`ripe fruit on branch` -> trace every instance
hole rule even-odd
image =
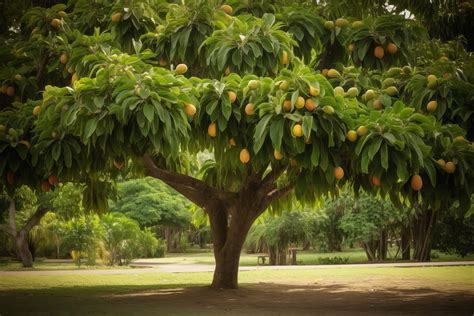
[[[289,60],[288,59],[288,53],[285,51],[283,51],[282,54],[282,59],[281,61],[283,65],[287,65]]]
[[[253,105],[252,103],[248,103],[245,107],[245,111],[246,115],[250,116],[254,114],[254,110]]]
[[[329,115],[331,115],[335,113],[335,111],[333,107],[329,105],[327,105],[322,108],[323,112]]]
[[[354,142],[356,141],[358,137],[358,133],[357,132],[353,130],[349,130],[347,133],[346,137],[350,142]]]
[[[293,126],[292,133],[293,131],[293,136],[296,137],[302,137],[303,135],[302,126],[300,124],[296,124]]]
[[[318,88],[311,86],[310,85],[309,93],[310,91],[310,95],[315,97],[319,95],[320,94],[320,90]]]
[[[8,86],[6,89],[6,95],[11,97],[15,95],[15,87],[13,86]]]
[[[45,181],[42,182],[41,187],[43,192],[49,192],[50,190],[50,186],[49,182],[45,180]]]
[[[423,186],[423,182],[421,176],[417,175],[413,175],[411,179],[411,186],[414,191],[420,191]]]
[[[444,166],[445,171],[449,174],[453,174],[455,172],[456,168],[455,164],[451,161],[447,161],[449,162],[446,162],[445,167]]]
[[[193,104],[187,103],[185,103],[184,108],[186,115],[192,117],[194,116],[196,112],[196,108]]]
[[[306,110],[310,111],[310,112],[314,110],[316,106],[314,101],[311,99],[307,99],[305,103],[305,106]]]
[[[55,175],[51,175],[48,177],[48,181],[50,185],[56,185],[58,184],[58,180],[56,176]]]
[[[229,91],[228,94],[229,98],[231,103],[234,103],[235,102],[237,98],[237,94],[233,91]]]
[[[74,73],[71,78],[71,84],[74,84],[75,81],[79,80],[79,78],[77,74],[78,73]]]
[[[178,75],[181,75],[187,72],[188,68],[186,64],[181,64],[177,65],[177,66],[175,70]]]
[[[338,27],[343,27],[349,24],[349,21],[343,18],[340,18],[336,19],[335,25]]]
[[[122,16],[122,13],[120,12],[116,12],[118,13],[114,13],[111,17],[112,24],[113,23],[117,23],[121,20]]]
[[[393,43],[391,43],[387,45],[387,49],[388,53],[393,55],[393,54],[397,53],[398,49],[398,47]]]
[[[216,137],[217,133],[217,127],[215,122],[212,122],[208,127],[208,135],[211,137]]]
[[[32,113],[33,113],[34,116],[39,116],[41,109],[41,107],[39,106],[35,106]]]
[[[414,191],[420,191],[423,186],[423,179],[418,175],[414,175],[411,179],[410,183],[411,187]]]
[[[374,50],[374,56],[379,59],[382,59],[384,56],[384,51],[383,47],[379,46],[377,46]]]
[[[284,91],[287,91],[289,88],[289,82],[287,81],[282,81],[279,86],[280,89]]]
[[[341,74],[335,69],[329,69],[327,72],[327,76],[331,78],[336,78],[341,76]]]
[[[374,90],[370,89],[366,91],[365,95],[366,101],[369,101],[373,99],[376,95]]]
[[[373,103],[373,108],[377,110],[381,110],[383,107],[383,105],[381,101],[377,99],[377,101],[376,99]]]
[[[359,93],[359,92],[358,88],[354,87],[352,87],[348,89],[347,93],[348,97],[353,98],[357,97]]]
[[[305,105],[305,99],[303,97],[299,96],[296,101],[295,106],[298,109],[302,109]]]
[[[247,85],[249,89],[253,90],[258,88],[259,86],[259,81],[255,80],[251,80],[247,83],[249,84]]]
[[[283,109],[286,111],[291,111],[292,105],[290,100],[285,100],[283,104]]]
[[[339,86],[338,86],[334,88],[334,93],[335,97],[337,95],[345,96],[344,95],[345,92],[343,87]]]
[[[69,60],[69,55],[66,53],[62,53],[60,56],[60,63],[62,64],[66,64]]]
[[[335,177],[337,180],[341,180],[344,176],[344,172],[343,168],[338,166],[334,168],[334,173]]]
[[[375,176],[373,176],[371,180],[372,184],[375,186],[379,186],[381,185],[381,181],[380,178],[379,178]]]
[[[57,19],[53,19],[52,21],[51,19],[50,25],[57,29],[61,24],[61,20]]]
[[[220,9],[226,13],[226,14],[231,15],[233,11],[233,8],[229,5],[225,4],[221,6]]]
[[[244,164],[248,163],[250,160],[250,154],[248,150],[246,149],[242,149],[240,152],[240,153],[239,157],[241,162]]]
[[[276,160],[280,160],[284,157],[283,156],[279,151],[275,149],[274,152],[274,157]]]
[[[327,21],[324,23],[324,27],[329,30],[332,30],[335,26],[334,22],[332,21]]]
[[[427,105],[427,110],[430,112],[435,112],[437,108],[437,101],[433,100],[434,101],[430,101]]]
[[[365,135],[369,132],[368,131],[367,127],[363,126],[361,126],[357,128],[357,135],[360,137]]]

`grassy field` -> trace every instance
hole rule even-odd
[[[52,313],[61,315],[114,314],[141,315],[145,314],[174,315],[219,315],[223,313],[235,315],[246,314],[278,314],[284,311],[296,311],[300,314],[310,314],[322,309],[346,314],[348,308],[365,314],[407,311],[429,312],[434,307],[436,311],[445,313],[457,308],[464,312],[472,307],[474,275],[474,267],[387,268],[358,268],[263,271],[241,271],[239,278],[241,286],[238,291],[214,291],[207,288],[212,278],[212,273],[151,273],[132,275],[80,275],[27,276],[21,275],[0,277],[0,315],[7,315]]]
[[[328,253],[321,253],[314,250],[302,251],[297,251],[297,263],[301,265],[314,265],[321,264],[319,258],[346,257],[349,259],[348,263],[367,263],[367,258],[363,249],[349,249],[342,252]],[[185,253],[167,253],[165,258],[153,259],[140,259],[139,261],[144,262],[148,261],[152,262],[167,263],[187,263],[210,264],[214,264],[214,257],[211,250],[192,249]],[[459,256],[436,252],[440,257],[431,261],[474,260],[474,254],[463,258],[459,257]],[[250,266],[257,265],[257,255],[242,253],[240,260],[240,266]],[[394,256],[396,251],[391,251]]]
[[[312,265],[321,264],[320,258],[345,257],[349,259],[348,263],[367,263],[367,258],[363,249],[349,249],[342,252],[332,253],[321,253],[314,250],[302,251],[298,251],[297,256],[297,263],[300,265]],[[138,259],[139,262],[168,263],[209,264],[214,264],[214,258],[212,250],[207,249],[191,249],[187,252],[183,253],[167,253],[165,258],[142,259]],[[90,266],[82,265],[80,269],[74,264],[70,262],[46,262],[42,260],[38,260],[35,264],[34,268],[30,268],[26,269],[21,267],[20,263],[16,262],[12,262],[7,265],[0,266],[0,271],[50,270],[103,269],[127,269],[131,266],[114,266],[112,267],[102,264],[99,260],[96,266]],[[463,258],[458,256],[436,252],[440,257],[431,261],[435,261],[474,260],[474,254]],[[240,261],[240,266],[252,266],[257,265],[257,255],[242,253]],[[396,251],[392,251],[393,256]]]

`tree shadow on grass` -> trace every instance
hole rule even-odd
[[[423,288],[402,288],[390,285],[375,289],[365,286],[354,286],[354,284],[322,284],[302,285],[271,283],[259,283],[257,284],[242,284],[239,290],[213,290],[198,284],[182,284],[164,285],[67,287],[20,291],[0,292],[0,312],[1,316],[30,314],[39,315],[193,315],[277,315],[406,315],[412,314],[429,315],[471,315],[474,311],[474,297],[471,291],[447,291],[443,289]]]

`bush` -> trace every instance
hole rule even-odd
[[[86,254],[88,259],[87,264],[90,265],[95,265],[96,252],[98,243],[102,234],[102,230],[97,216],[79,216],[81,217],[73,218],[64,224],[64,238],[63,243],[66,250],[70,252],[75,263],[80,267],[82,263],[82,257]]]
[[[349,257],[345,257],[335,256],[333,257],[327,257],[319,258],[318,261],[321,264],[345,264],[349,263]]]

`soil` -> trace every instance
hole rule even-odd
[[[0,312],[1,316],[30,314],[39,315],[105,315],[109,314],[124,315],[335,315],[474,315],[474,286],[446,283],[429,285],[408,279],[400,278],[396,279],[377,276],[344,281],[330,279],[316,283],[284,284],[266,283],[244,284],[237,290],[212,290],[206,287],[184,288],[172,288],[153,291],[130,291],[124,294],[97,293],[72,296],[65,293],[55,293],[54,296],[39,292],[34,294],[18,295],[12,297],[0,296]]]

